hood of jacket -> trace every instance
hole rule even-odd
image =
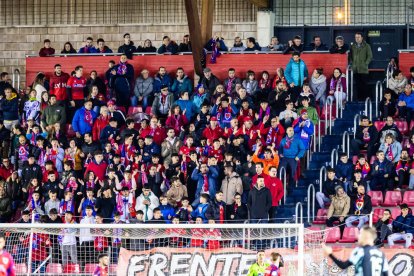
[[[317,78],[315,78],[312,76],[311,80],[313,84],[320,84],[326,82],[326,77],[325,75],[321,75]]]

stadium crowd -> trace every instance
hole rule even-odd
[[[303,50],[328,50],[317,35],[310,45],[304,46],[298,35],[284,47],[273,37],[268,47],[260,48],[254,38],[248,38],[246,48],[237,36],[230,51],[275,50],[293,54],[285,68],[277,68],[275,79],[270,78],[271,73],[249,71],[243,79],[234,68],[229,68],[227,79],[218,79],[207,66],[194,89],[193,82],[182,68],[175,68],[174,74],[167,72],[172,68],[163,67],[152,77],[145,68],[138,77],[128,59],[136,52],[174,53],[192,51],[188,35],[179,46],[166,36],[158,51],[147,39],[142,47],[135,48],[129,34],[125,34],[119,62],[111,61],[107,72],[92,71],[86,77],[81,64],[69,73],[63,72],[72,69],[56,64],[49,80],[44,73],[39,73],[30,88],[22,93],[11,86],[6,71],[0,74],[0,152],[2,159],[0,170],[0,222],[20,221],[30,223],[32,215],[39,222],[80,223],[222,223],[243,222],[249,219],[251,223],[273,222],[277,217],[277,208],[284,197],[284,188],[279,176],[283,168],[289,176],[288,185],[293,185],[305,168],[305,156],[325,102],[341,101],[345,105],[347,91],[345,75],[339,68],[327,73],[320,67],[310,73],[300,55]],[[409,125],[414,112],[414,76],[408,82],[394,62],[387,69],[392,70],[392,79],[380,105],[381,119],[387,122],[379,131],[364,115],[351,143],[354,160],[342,153],[335,169],[328,169],[322,192],[315,195],[321,208],[330,203],[327,227],[339,220],[342,231],[356,220],[362,228],[372,208],[368,190],[385,192],[393,189],[414,188],[414,132],[405,142],[393,119],[405,118]],[[361,91],[372,52],[359,32],[350,47],[338,36],[330,53],[349,53]],[[414,217],[409,213],[382,223],[388,227],[379,229],[391,241],[401,239],[414,232]],[[68,255],[76,264],[76,239],[68,234],[63,237],[61,252],[64,264],[68,262]],[[100,38],[95,49],[92,38],[87,38],[85,44],[77,53],[108,53],[112,51]],[[215,37],[205,48],[211,51],[227,51],[224,41]],[[39,56],[49,56],[56,52],[46,39]],[[69,41],[61,53],[76,53]],[[85,240],[91,247],[103,244],[93,240]],[[397,221],[402,221],[411,228],[400,228]]]

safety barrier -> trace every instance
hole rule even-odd
[[[287,178],[286,171],[285,167],[282,167],[279,172],[279,179],[281,179],[283,184],[284,190],[283,202],[286,202],[287,186]],[[281,203],[280,201],[279,203]]]
[[[295,211],[295,222],[296,224],[300,223],[303,224],[303,204],[301,202],[297,202],[296,204]]]
[[[325,134],[332,134],[332,107],[333,103],[332,100],[329,99],[331,98],[327,98],[325,102],[324,111],[325,109]],[[329,107],[329,113],[328,110],[328,105]],[[331,104],[328,104],[329,103]]]
[[[367,99],[366,97],[365,104],[365,115],[368,116],[369,120],[372,121],[372,100],[368,97]]]
[[[340,102],[337,98],[335,98],[336,114],[336,118],[342,118],[343,108],[344,108],[342,99]],[[338,92],[343,92],[343,89],[341,85],[340,90],[336,90],[334,93],[334,98],[336,93],[337,94],[338,94],[338,98],[340,98],[342,93],[341,94],[337,93]]]
[[[337,149],[333,149],[331,153],[331,167],[334,168],[336,167],[334,166],[336,166],[338,162],[338,158],[339,156],[338,151]]]
[[[322,192],[322,186],[324,182],[324,180],[325,182],[327,178],[326,173],[326,167],[324,166],[322,166],[320,170],[319,180],[320,184],[320,192]]]
[[[310,223],[314,221],[315,215],[315,201],[316,193],[315,186],[312,184],[311,183],[308,187],[307,194],[307,219],[308,223]]]
[[[347,102],[352,101],[353,99],[353,73],[352,66],[348,64],[346,72],[347,88],[348,89],[347,94]]]
[[[361,115],[360,114],[356,114],[354,117],[354,123],[353,130],[354,134],[353,135],[355,140],[356,132],[358,125]]]
[[[342,151],[347,154],[347,155],[349,159],[350,153],[350,135],[348,131],[344,131],[343,135],[342,136]]]
[[[383,95],[383,88],[382,83],[381,81],[377,81],[376,85],[375,100],[375,115],[377,119],[379,115],[379,104],[382,99]],[[387,82],[387,88],[388,86],[388,80]],[[387,72],[388,74],[388,71]]]

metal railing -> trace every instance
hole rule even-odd
[[[343,88],[341,85],[340,90],[336,90],[334,93],[335,102],[336,110],[336,118],[342,118],[343,111],[344,105],[343,107],[343,102],[341,99],[340,101],[338,100],[342,97],[342,93],[340,94],[337,92],[343,92]],[[335,94],[338,94],[338,98],[335,97]]]
[[[283,184],[284,190],[283,202],[286,202],[287,185],[287,178],[286,171],[285,167],[282,167],[279,172],[279,179],[281,179]],[[280,201],[279,203],[281,203]]]
[[[324,180],[325,182],[327,178],[326,173],[326,167],[324,166],[322,166],[320,170],[319,178],[320,186],[320,192],[322,192],[322,186],[324,182]]]
[[[325,135],[329,133],[330,134],[332,134],[332,107],[333,103],[332,100],[329,99],[331,98],[327,98],[325,102],[324,110],[325,112]],[[328,110],[328,105],[329,107],[329,113]],[[330,102],[330,104],[327,103]]]
[[[19,69],[15,69],[13,72],[12,77],[12,84],[13,88],[15,88],[18,92],[20,89],[20,73]]]
[[[390,73],[387,67],[386,74],[386,88],[389,88],[389,83]],[[378,81],[377,84],[378,86]]]
[[[356,133],[359,121],[361,116],[360,114],[356,114],[354,117],[353,135],[354,140],[356,136]]]
[[[383,88],[382,83],[381,81],[377,81],[376,85],[375,98],[375,115],[377,119],[379,115],[379,104],[382,99],[383,95]],[[388,77],[387,79],[387,88],[388,86]],[[387,69],[387,73],[388,75],[388,71]]]
[[[347,154],[347,155],[349,159],[350,153],[350,135],[348,131],[344,131],[343,135],[342,136],[342,151]]]
[[[347,102],[352,101],[353,99],[353,73],[352,66],[350,65],[348,65],[346,73],[347,86],[347,90],[348,90],[346,94],[347,94]]]
[[[302,225],[303,223],[303,204],[301,202],[297,202],[296,204],[295,211],[295,222],[296,224],[300,222]]]
[[[331,167],[334,168],[335,168],[336,164],[337,166],[339,156],[338,151],[337,149],[333,149],[331,153]]]
[[[372,99],[371,101],[370,97],[367,97],[365,101],[365,115],[368,116],[369,120],[372,121]]]
[[[310,222],[314,221],[315,215],[315,201],[316,193],[315,186],[312,184],[311,183],[308,187],[307,194],[307,219],[308,223],[312,223]]]

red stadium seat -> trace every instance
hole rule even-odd
[[[376,208],[378,209],[374,209],[373,216],[373,221],[374,225],[379,220],[382,218],[384,211],[384,209],[380,208]]]
[[[373,123],[375,124],[374,125],[379,132],[384,126],[386,122],[384,121],[377,121]]]
[[[56,263],[49,263],[46,268],[46,273],[52,274],[56,273],[55,274],[59,273],[59,274],[63,273],[63,271],[62,264]]]
[[[68,264],[64,266],[64,273],[79,273],[80,271],[79,265],[77,264]]]
[[[322,113],[320,119],[323,120],[329,120],[330,108],[329,104],[326,109],[325,105],[322,109]],[[332,106],[332,119],[333,121],[336,117],[336,109],[335,102]]]
[[[321,224],[326,224],[327,215],[327,211],[329,211],[326,209],[318,209],[316,217],[313,223],[314,224],[323,225]]]
[[[97,265],[98,264],[88,263],[86,265],[85,263],[84,273],[91,274],[93,273]]]
[[[26,274],[28,272],[27,265],[28,264],[22,263],[18,263],[16,264],[15,265],[16,273],[19,274]]]
[[[149,115],[153,114],[152,113],[152,108],[153,107],[149,106],[145,109],[145,113]]]
[[[401,205],[402,199],[401,192],[399,191],[387,191],[385,197],[385,199],[382,205],[383,206],[390,206],[388,207],[398,206],[400,203]]]
[[[404,194],[402,203],[406,203],[407,205],[411,207],[414,206],[414,191],[407,191],[405,192],[404,193]]]
[[[340,231],[339,227],[335,227],[331,228],[327,228],[326,231],[327,232],[326,239],[326,243],[335,243],[340,240]]]
[[[390,245],[392,246],[388,246],[388,248],[395,249],[404,249],[404,245]]]
[[[400,215],[401,215],[401,211],[400,208],[395,208],[391,210],[391,215],[393,220]]]
[[[129,107],[128,111],[128,115],[131,115],[137,113],[143,112],[143,110],[141,106],[137,106],[135,107]]]
[[[339,240],[339,242],[346,243],[353,243],[357,241],[358,240],[359,230],[357,227],[345,227],[343,234],[342,239]]]
[[[372,206],[380,206],[383,202],[383,195],[381,191],[370,191],[367,193],[371,198]]]
[[[407,122],[405,121],[395,121],[395,123],[397,127],[400,131],[402,135],[407,135],[409,130],[408,127]]]

